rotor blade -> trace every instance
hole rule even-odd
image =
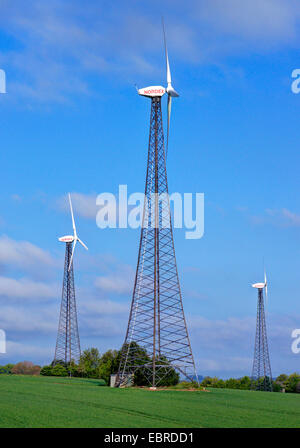
[[[162,17],[162,22],[164,38],[165,52],[166,61],[167,77],[167,82],[169,86],[171,83],[171,75],[169,63],[167,47],[166,38],[164,22],[163,18]]]
[[[83,240],[80,240],[77,236],[77,239],[82,246],[87,250],[88,250],[88,247],[81,241]]]
[[[266,300],[266,304],[267,306],[268,296],[268,285],[267,280],[266,269],[264,272],[264,276],[265,290]]]
[[[77,240],[76,238],[74,241],[72,252],[71,258],[69,264],[68,271],[70,271],[73,260],[73,257],[76,244]]]
[[[71,196],[69,192],[68,196],[69,194],[70,211],[71,209],[72,222],[74,234],[75,238],[77,234],[76,233],[76,228],[74,219],[73,210],[71,199]]]
[[[264,271],[264,282],[266,286],[267,284],[267,280],[266,271]]]
[[[168,96],[168,108],[167,115],[168,113],[167,122],[167,141],[166,156],[167,158],[168,152],[169,134],[170,124],[171,112],[172,98],[169,94]]]

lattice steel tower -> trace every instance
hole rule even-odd
[[[75,225],[71,200],[70,194],[69,199],[74,235],[69,235],[59,238],[59,241],[66,243],[64,270],[62,294],[59,322],[55,354],[53,364],[61,362],[68,364],[72,361],[78,363],[81,353],[78,326],[76,305],[74,279],[73,262],[73,257],[76,244],[78,240],[87,250],[86,245],[78,238]]]
[[[165,375],[167,375],[171,368],[175,368],[191,380],[197,378],[195,366],[184,313],[175,255],[168,189],[161,105],[161,98],[166,91],[168,95],[168,119],[170,115],[170,101],[173,96],[178,96],[171,85],[167,53],[166,51],[168,80],[168,88],[154,86],[138,90],[138,94],[151,98],[150,131],[143,217],[136,273],[128,325],[115,386],[126,385],[129,375],[142,367],[152,388],[158,386]]]
[[[272,391],[272,377],[270,360],[268,346],[265,315],[263,290],[265,289],[267,297],[267,280],[265,275],[265,283],[257,283],[252,286],[258,290],[257,316],[254,355],[252,374],[252,382],[251,387],[253,390]]]

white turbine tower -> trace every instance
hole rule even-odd
[[[74,218],[73,210],[70,193],[68,194],[69,200],[70,208],[72,220],[73,232],[74,232],[73,236],[71,235],[67,235],[60,238],[59,237],[59,241],[67,243],[73,243],[73,246],[72,253],[68,268],[68,271],[70,271],[73,260],[74,253],[77,241],[87,250],[88,250],[88,248],[80,239],[77,234]]]

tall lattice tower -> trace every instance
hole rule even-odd
[[[125,386],[129,377],[142,367],[150,385],[154,388],[159,385],[164,377],[173,367],[191,380],[197,379],[196,371],[184,313],[175,255],[168,189],[166,166],[166,159],[162,121],[161,98],[167,91],[168,97],[168,130],[170,117],[171,97],[179,96],[172,87],[167,52],[166,50],[168,87],[154,86],[138,90],[138,94],[151,98],[150,131],[143,217],[136,273],[130,313],[126,335],[121,354],[121,358],[115,386]]]
[[[73,262],[73,257],[76,244],[78,240],[87,250],[86,245],[79,239],[77,235],[73,212],[70,194],[69,195],[69,200],[71,212],[74,235],[69,235],[59,238],[59,241],[66,243],[64,270],[62,294],[59,322],[55,354],[53,364],[56,364],[62,362],[68,365],[71,361],[78,362],[81,354],[78,326],[76,305],[74,279]]]
[[[252,374],[252,382],[251,387],[253,390],[272,391],[272,377],[270,360],[268,346],[265,315],[264,302],[264,296],[263,292],[265,288],[267,297],[267,280],[265,275],[265,283],[257,283],[252,286],[258,290],[257,316],[254,355]]]

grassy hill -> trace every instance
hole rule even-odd
[[[143,427],[288,427],[300,427],[300,395],[291,394],[256,392],[223,389],[213,389],[209,392],[165,391],[153,391],[137,389],[114,389],[106,387],[99,387],[97,380],[70,378],[14,376],[0,375],[0,427]]]

